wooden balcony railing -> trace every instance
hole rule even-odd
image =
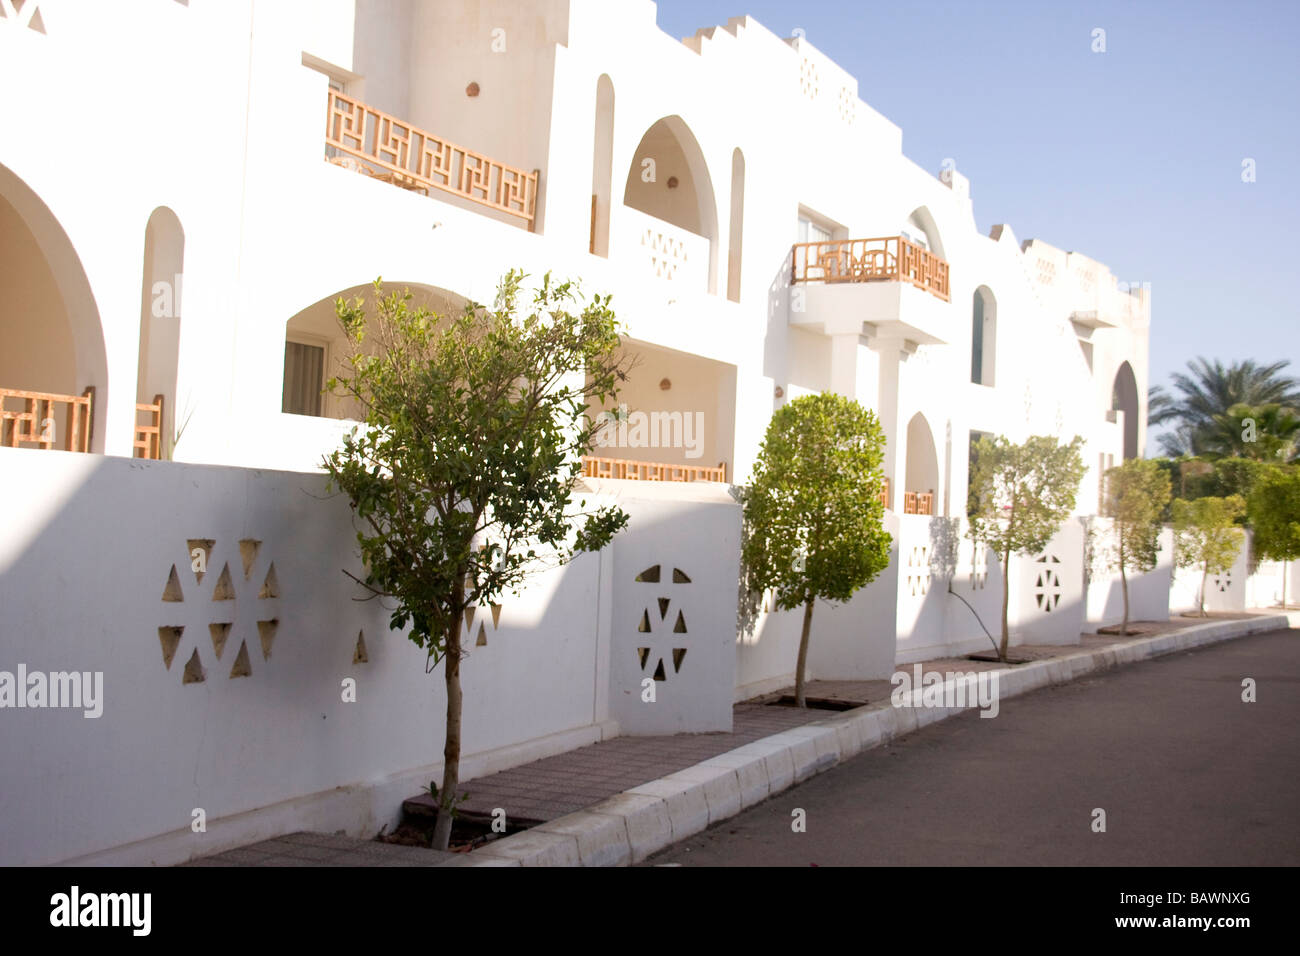
[[[835,240],[795,244],[792,251],[792,283],[809,282],[855,282],[892,281],[907,282],[926,290],[944,301],[949,301],[949,267],[946,261],[901,236],[879,238]]]
[[[94,386],[90,386],[79,396],[36,392],[0,388],[0,446],[17,447],[26,444],[36,445],[43,449],[54,449],[58,440],[54,405],[66,405],[66,420],[61,445],[63,451],[89,452],[93,419]],[[23,404],[21,411],[11,407],[18,403]]]
[[[361,160],[365,165],[331,160],[393,184],[420,191],[440,190],[525,220],[531,232],[534,225],[539,170],[529,172],[507,165],[426,132],[332,89],[328,99],[326,146]]]
[[[680,465],[588,456],[582,458],[584,477],[626,479],[652,481],[707,481],[726,482],[724,462],[715,467]]]
[[[879,495],[880,500],[885,509],[890,509],[890,479],[886,477],[882,481],[882,486]]]
[[[933,515],[933,493],[911,492],[905,492],[903,513],[907,514],[926,515]]]
[[[136,404],[137,419],[133,446],[135,458],[159,460],[161,457],[161,445],[164,396],[159,394],[155,396],[153,404]],[[142,425],[138,422],[141,412],[149,416],[148,422]]]

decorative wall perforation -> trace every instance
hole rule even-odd
[[[1036,590],[1035,594],[1038,607],[1048,614],[1059,606],[1062,589],[1059,570],[1053,566],[1061,563],[1059,558],[1054,555],[1044,554],[1034,562],[1045,566],[1037,570]]]
[[[203,584],[208,566],[217,548],[216,539],[192,538],[186,540],[186,556],[197,588]],[[236,627],[236,611],[226,605],[218,616],[224,620],[209,621],[207,627],[215,662],[222,661],[227,644]],[[181,649],[186,627],[179,624],[166,624],[157,628],[165,670],[170,671],[174,659]],[[258,563],[262,541],[246,538],[236,542],[246,598]],[[182,684],[206,682],[204,659],[206,645],[196,636],[182,674]],[[236,580],[230,572],[230,561],[223,561],[211,592],[211,602],[238,602]],[[271,616],[255,621],[264,661],[269,661],[279,626],[278,618]],[[171,564],[161,601],[170,604],[183,604],[185,597],[176,564]],[[280,597],[280,586],[275,566],[272,561],[267,567],[257,600],[271,600]],[[246,637],[241,637],[239,651],[232,666],[230,678],[250,676],[252,672]],[[191,615],[209,604],[191,604]],[[193,633],[202,634],[201,626],[196,626]],[[271,606],[259,611],[275,613]]]
[[[41,34],[46,34],[46,29],[36,0],[0,0],[0,21],[13,21],[17,26],[29,28]]]
[[[184,626],[163,626],[158,628],[158,634],[165,666],[169,671],[184,630]]]
[[[910,595],[914,597],[923,596],[927,594],[932,575],[929,559],[929,546],[917,545],[912,547],[907,560],[908,571],[907,580]]]
[[[657,649],[652,646],[639,645],[635,648],[640,669],[644,675],[652,660],[656,662],[651,675],[655,681],[667,681],[667,672],[664,662],[666,655],[671,657],[673,664],[673,673],[679,673],[688,648],[673,645],[682,639],[674,637],[662,639],[668,646]],[[652,634],[653,630],[650,600],[653,596],[653,606],[657,608],[661,624],[667,624],[673,600],[671,596],[654,595],[647,597],[647,605],[643,608],[636,630],[638,634]],[[662,566],[657,564],[646,568],[635,576],[636,583],[661,584]],[[688,627],[683,609],[678,608],[671,631],[662,628],[660,632],[675,635],[687,635]],[[670,581],[674,584],[691,584],[691,577],[679,568],[673,567]],[[659,643],[651,639],[650,643]]]
[[[804,57],[802,61],[800,79],[801,91],[809,100],[816,100],[819,94],[819,74],[815,63],[809,57]]]
[[[689,255],[686,244],[679,239],[648,226],[642,233],[641,244],[646,251],[655,277],[672,281],[676,276],[679,269],[688,263]]]
[[[1221,575],[1217,575],[1214,579],[1214,586],[1222,593],[1228,592],[1232,585],[1232,573],[1230,569]]]
[[[352,661],[353,666],[360,663],[368,663],[369,661],[367,648],[364,639],[364,632],[359,630]]]
[[[851,126],[855,122],[857,110],[857,95],[848,87],[842,85],[839,96],[839,114],[842,121]]]
[[[205,673],[202,667],[197,647],[195,648],[191,656],[185,666],[182,679],[182,684],[200,683],[205,681]]]
[[[232,622],[215,622],[209,624],[209,629],[215,655],[219,662],[221,658],[232,626]]]
[[[163,602],[182,602],[184,599],[177,572],[175,565],[172,565],[167,580],[162,597]]]
[[[207,565],[210,561],[215,543],[214,539],[187,539],[187,548],[191,561],[191,569],[195,576],[195,584],[201,584],[206,572]]]

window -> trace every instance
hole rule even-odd
[[[828,242],[832,237],[830,229],[802,215],[798,219],[797,243],[816,242]]]
[[[994,387],[997,330],[996,325],[997,303],[987,286],[980,286],[973,295],[972,316],[971,383]]]
[[[282,413],[321,417],[323,413],[322,404],[326,348],[323,344],[314,344],[298,341],[287,340],[285,347],[284,376],[282,398]]]

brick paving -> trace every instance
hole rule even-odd
[[[644,783],[658,779],[748,743],[831,715],[828,710],[770,706],[744,701],[733,708],[733,730],[729,733],[686,734],[673,736],[619,737],[465,782],[461,787],[469,796],[460,806],[463,812],[488,816],[497,808],[504,809],[510,821],[529,824],[542,823],[588,807]],[[404,802],[412,812],[433,812],[433,800],[425,793]],[[817,697],[817,682],[810,682],[808,695]],[[888,682],[862,682],[889,687]]]
[[[190,861],[182,866],[226,867],[383,866],[438,866],[457,863],[464,855],[424,848],[381,843],[377,841],[314,833],[298,832]]]

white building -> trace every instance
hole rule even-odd
[[[0,74],[12,91],[0,136],[0,385],[5,415],[0,490],[11,509],[0,542],[0,666],[105,671],[109,697],[99,722],[29,712],[0,726],[0,760],[18,759],[30,732],[47,742],[34,781],[83,766],[103,818],[81,819],[77,794],[25,792],[6,805],[3,862],[181,858],[277,829],[293,814],[362,832],[429,776],[442,705],[380,609],[352,602],[338,569],[353,560],[347,510],[311,472],[348,427],[345,409],[319,391],[339,344],[332,303],[382,277],[439,309],[488,299],[506,268],[580,278],[588,292],[609,292],[639,362],[621,399],[632,411],[674,413],[699,427],[657,447],[619,447],[591,465],[591,486],[632,513],[632,526],[606,553],[584,557],[470,627],[486,664],[467,666],[466,767],[470,776],[612,734],[725,728],[732,699],[781,686],[792,674],[798,621],[768,613],[739,637],[734,626],[739,513],[723,482],[744,482],[772,411],[798,394],[836,390],[875,410],[886,432],[893,566],[848,606],[817,619],[813,675],[878,678],[897,663],[987,644],[972,612],[946,595],[948,580],[992,626],[999,597],[996,563],[959,543],[971,442],[981,434],[1085,436],[1090,471],[1077,500],[1080,517],[1096,512],[1100,470],[1144,448],[1150,300],[1095,260],[995,228],[976,231],[969,182],[952,166],[929,173],[903,156],[901,130],[858,98],[858,82],[802,38],[782,39],[746,17],[678,41],[658,30],[650,0],[313,0],[150,0],[124,5],[75,0],[0,1]],[[1017,639],[1069,642],[1106,612],[1107,596],[1085,595],[1082,524],[1071,523],[1043,556],[1012,565]],[[636,624],[670,585],[690,627],[650,638]],[[373,703],[339,707],[338,680],[367,667]],[[630,690],[651,673],[664,684],[657,711],[636,706]],[[1168,566],[1149,600],[1148,614],[1167,613]],[[199,799],[216,826],[195,836],[188,817]],[[622,479],[646,462],[645,477],[713,479],[664,484]],[[149,798],[128,798],[140,774],[151,781]],[[190,570],[196,547],[212,572]]]

